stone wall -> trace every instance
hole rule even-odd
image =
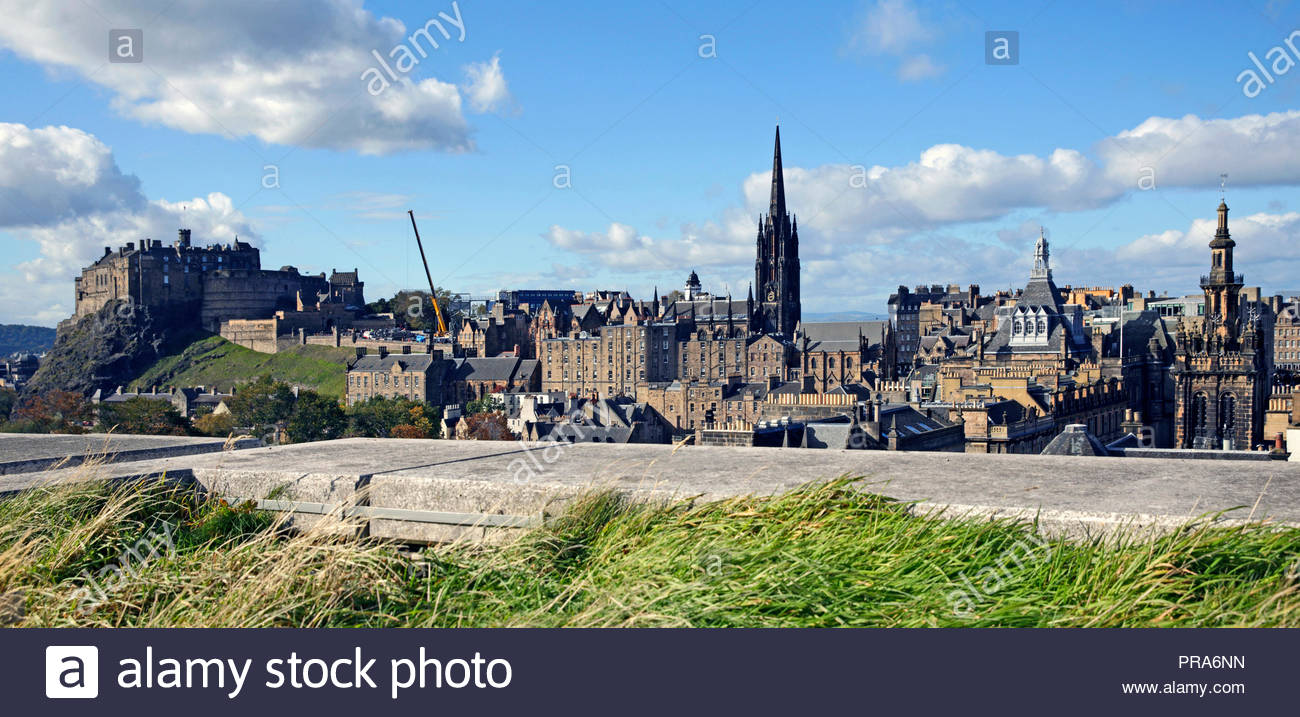
[[[275,318],[269,319],[235,319],[221,322],[219,333],[222,338],[255,351],[266,353],[274,353],[278,352],[279,321]]]

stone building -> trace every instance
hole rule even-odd
[[[678,356],[677,325],[668,323],[604,326],[597,335],[581,332],[576,335],[541,339],[537,345],[542,391],[557,391],[578,396],[633,396],[639,383],[670,380],[676,375]]]
[[[798,336],[799,375],[806,390],[817,393],[826,393],[844,386],[874,386],[879,378],[893,378],[895,353],[893,328],[888,321],[869,321],[865,322],[811,322],[801,324]]]
[[[427,402],[441,405],[445,403],[444,389],[448,376],[455,368],[454,361],[442,359],[442,353],[390,353],[385,349],[380,349],[377,353],[360,356],[347,368],[346,383],[346,404],[351,405],[380,396],[391,399],[400,398]]]
[[[123,301],[142,306],[166,308],[171,316],[193,317],[194,326],[217,334],[222,321],[233,319],[270,319],[277,310],[294,310],[300,298],[310,304],[328,300],[333,295],[361,300],[361,284],[354,273],[336,273],[337,286],[323,275],[304,275],[290,265],[274,271],[261,269],[259,249],[237,239],[232,244],[192,245],[190,229],[181,229],[175,242],[167,247],[159,240],[146,239],[137,244],[132,241],[115,251],[105,246],[104,254],[75,278],[75,319],[94,313],[110,302]]]
[[[1210,242],[1211,272],[1201,278],[1204,300],[1203,318],[1196,321],[1185,320],[1179,324],[1176,353],[1172,372],[1176,385],[1176,445],[1185,448],[1219,448],[1233,450],[1248,450],[1263,442],[1263,418],[1268,395],[1269,378],[1263,334],[1259,329],[1259,314],[1255,311],[1246,311],[1242,301],[1243,276],[1234,270],[1233,251],[1235,244],[1228,230],[1228,208],[1225,201],[1218,206],[1218,224],[1214,238]]]
[[[1294,301],[1280,306],[1274,319],[1272,365],[1275,370],[1293,375],[1300,374],[1300,303]]]
[[[466,357],[494,357],[506,352],[522,358],[531,358],[535,356],[536,346],[529,329],[530,320],[526,311],[508,309],[503,302],[497,302],[488,315],[466,318],[462,323],[456,338]]]

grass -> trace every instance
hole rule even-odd
[[[179,352],[160,359],[142,373],[131,385],[137,388],[168,385],[183,386],[215,386],[224,391],[239,383],[247,382],[261,375],[270,374],[279,380],[313,389],[322,394],[340,397],[345,394],[345,362],[356,353],[348,349],[314,345],[293,346],[274,354],[261,353],[230,342],[218,336],[208,336],[191,343]]]
[[[918,626],[1146,627],[1151,626],[1300,626],[1296,565],[1300,530],[1261,526],[1234,527],[1195,525],[1158,537],[1039,542],[1030,524],[1003,521],[917,518],[903,504],[853,490],[839,480],[774,497],[663,506],[629,505],[613,495],[597,494],[577,502],[562,516],[504,546],[447,545],[411,556],[386,543],[283,530],[272,516],[158,485],[61,487],[29,492],[0,503],[0,595],[21,596],[21,626],[682,626],[709,627]],[[124,547],[148,545],[163,525],[174,547],[134,561]],[[77,610],[89,577],[102,574],[103,594]],[[109,566],[122,566],[125,556],[132,578],[116,581]]]

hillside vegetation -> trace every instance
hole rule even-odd
[[[260,353],[225,340],[219,336],[207,336],[191,343],[179,351],[162,357],[142,372],[130,383],[130,387],[148,389],[153,386],[215,386],[222,391],[265,375],[289,384],[312,389],[323,395],[342,397],[345,392],[345,370],[347,360],[356,353],[348,349],[314,345],[294,346],[275,354]]]
[[[1300,529],[1192,525],[1162,537],[1084,542],[1041,541],[1028,523],[974,519],[927,520],[912,515],[904,504],[852,490],[842,481],[803,488],[781,496],[665,506],[629,505],[613,495],[597,494],[576,503],[563,515],[503,546],[449,545],[410,555],[387,543],[281,530],[271,515],[161,487],[78,485],[40,489],[0,503],[0,593],[19,606],[6,620],[24,626],[230,626],[675,626],[720,627],[907,626],[1145,627],[1156,626],[1300,626],[1300,596],[1294,564],[1300,547]]]
[[[10,325],[0,324],[0,357],[20,352],[39,353],[46,351],[54,345],[56,331],[52,328],[26,325]]]

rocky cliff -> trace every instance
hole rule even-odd
[[[192,316],[185,317],[189,307],[179,307],[169,310],[139,306],[129,302],[115,301],[107,304],[95,313],[61,323],[53,346],[43,359],[39,369],[25,388],[25,393],[38,393],[58,389],[89,394],[98,389],[109,391],[128,383],[175,345],[194,338],[193,329],[176,328],[192,325]]]

